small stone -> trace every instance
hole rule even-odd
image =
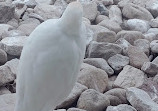
[[[2,35],[2,39],[6,37],[12,37],[21,36],[25,36],[27,35],[23,32],[19,30],[9,30],[11,31],[4,32]]]
[[[146,4],[146,9],[148,9],[154,17],[157,17],[158,15],[158,1],[156,0],[150,0],[152,1],[148,1]]]
[[[97,15],[97,4],[93,1],[89,1],[91,2],[84,2],[82,3],[83,9],[83,15],[84,17],[89,19],[90,21],[94,21]]]
[[[0,49],[0,64],[3,64],[7,62],[7,54],[4,50]]]
[[[102,0],[102,2],[105,6],[108,5],[112,5],[114,3],[113,0]]]
[[[107,16],[103,15],[98,15],[95,20],[95,23],[98,24],[104,20],[108,20],[109,18]]]
[[[158,65],[153,63],[154,62],[145,62],[142,67],[141,70],[145,72],[148,76],[156,76],[154,75],[158,74]]]
[[[94,41],[92,42],[91,42],[88,48],[88,57],[91,58],[105,58],[103,59],[107,60],[111,57],[116,54],[120,54],[122,51],[122,47],[116,44],[110,43],[101,43],[103,42],[99,43]]]
[[[117,106],[108,106],[106,110],[107,111],[137,111],[135,108],[127,104],[121,104]]]
[[[127,3],[129,4],[126,4],[123,8],[122,12],[124,17],[128,18],[129,19],[135,19],[133,18],[140,19],[150,21],[152,18],[153,20],[153,17],[150,12],[146,9],[137,5],[131,3]]]
[[[107,42],[112,43],[116,41],[116,33],[113,31],[101,31],[95,34],[97,35],[94,35],[93,40],[99,42]]]
[[[87,58],[83,60],[83,62],[94,66],[101,69],[105,71],[109,76],[114,74],[114,72],[112,68],[110,67],[106,61],[107,60],[105,60],[102,58]]]
[[[147,31],[147,35],[149,33],[154,33],[157,37],[158,35],[158,28],[151,28]]]
[[[154,53],[158,53],[158,40],[153,40],[150,44],[151,51]]]
[[[76,108],[70,108],[66,111],[85,111],[87,110]]]
[[[1,40],[3,41],[1,41],[2,45],[1,48],[6,52],[11,55],[17,56],[21,56],[20,55],[23,48],[23,46],[24,44],[27,39],[27,37],[25,36],[21,36],[17,37],[7,37]]]
[[[126,98],[126,90],[124,89],[119,88],[116,88],[112,89],[108,91],[105,93],[103,94],[109,98],[110,104],[112,106],[116,106],[120,104],[124,104],[128,103],[128,102]],[[109,95],[111,96],[108,96]]]
[[[5,4],[1,3],[0,6],[0,23],[6,23],[14,17],[15,10],[15,6],[11,4],[3,3]]]
[[[5,95],[1,95],[0,98],[0,104],[1,102],[0,107],[0,111],[13,111],[15,106],[16,96],[15,94],[3,94]]]
[[[135,41],[134,42],[134,46],[138,47],[138,48],[144,52],[148,57],[150,53],[150,42],[148,40],[144,39],[139,39]]]
[[[74,87],[69,95],[61,104],[56,107],[56,109],[67,108],[71,107],[71,105],[72,107],[74,103],[76,103],[82,92],[88,89],[87,87],[79,83],[76,83]]]
[[[117,39],[122,38],[123,38],[128,41],[131,45],[133,45],[135,40],[139,39],[143,39],[144,37],[142,33],[138,31],[126,31],[124,30],[117,33]]]
[[[154,19],[150,19],[152,20],[149,22],[151,26],[151,27],[156,28],[158,28],[158,18]]]
[[[136,110],[141,111],[157,111],[158,107],[158,103],[157,105],[154,101],[152,101],[149,95],[144,91],[140,89],[133,87],[129,88],[127,88],[127,93],[126,91],[127,98],[130,103]]]
[[[151,42],[156,39],[156,34],[152,33],[146,33],[148,34],[144,34],[144,39],[149,40],[147,41]]]
[[[9,31],[13,29],[14,28],[10,25],[6,24],[0,24],[0,41],[2,38],[3,34],[8,32]]]
[[[130,62],[130,66],[131,65],[137,68],[141,69],[141,68],[145,62],[149,62],[149,58],[147,56],[143,51],[138,48],[134,46],[130,46],[129,48],[128,46],[128,52],[127,53],[129,57]]]
[[[153,63],[157,65],[158,65],[158,56],[151,62]]]
[[[123,69],[119,74],[114,82],[114,87],[128,88],[131,87],[138,87],[142,85],[144,81],[145,75],[144,77],[144,72],[143,72],[140,70],[129,65],[126,65]]]
[[[108,59],[108,62],[111,67],[116,71],[114,72],[118,72],[122,70],[124,66],[128,65],[129,63],[129,57],[121,55],[122,54],[117,54],[113,56]]]
[[[7,94],[11,94],[11,93],[7,88],[3,86],[3,87],[0,88],[0,95]]]
[[[150,27],[148,22],[144,20],[136,19],[131,19],[127,20],[127,25],[130,31],[131,30],[135,31],[139,31],[143,33],[144,33],[148,31]]]
[[[90,89],[94,89],[100,92],[104,92],[107,88],[108,82],[108,76],[106,72],[100,69],[95,67],[88,64],[83,63],[81,67],[80,72],[79,71],[77,82],[86,86]]]
[[[109,16],[109,10],[102,4],[104,3],[98,3],[97,6],[97,8],[101,15]],[[99,16],[99,15],[98,14],[98,16]]]
[[[83,109],[87,111],[104,111],[106,108],[107,107],[111,104],[110,103],[106,96],[104,94],[100,93],[93,89],[89,89],[85,91],[81,94],[81,95],[79,99],[77,104],[77,108]]]

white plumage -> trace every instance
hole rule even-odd
[[[76,80],[79,69],[85,53],[85,46],[86,48],[85,41],[86,37],[85,36],[85,28],[82,22],[82,14],[83,12],[81,4],[78,2],[74,2],[69,4],[65,11],[60,19],[54,19],[48,20],[43,23],[36,28],[31,34],[28,39],[23,49],[20,60],[19,67],[19,71],[17,77],[17,94],[15,111],[48,111],[53,108],[65,99],[71,91],[73,87]]]

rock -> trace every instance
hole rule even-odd
[[[113,68],[116,73],[122,70],[124,66],[128,65],[129,63],[129,57],[121,55],[122,54],[117,54],[113,56],[108,59],[108,61],[109,65]]]
[[[0,49],[0,64],[3,64],[7,62],[7,54],[4,50]]]
[[[158,84],[158,74],[153,78],[153,82],[157,84]],[[155,91],[154,90],[154,92],[155,92]]]
[[[109,18],[110,20],[120,24],[122,23],[122,14],[120,8],[116,5],[112,5],[109,10]]]
[[[25,36],[27,35],[23,32],[19,30],[9,30],[11,31],[4,32],[2,35],[2,39],[6,37],[12,37],[21,36]]]
[[[150,19],[152,20],[148,23],[152,26],[150,27],[157,28],[158,28],[158,18],[154,19]]]
[[[130,3],[128,4],[126,4],[123,8],[122,12],[124,17],[128,18],[129,19],[135,19],[133,18],[140,19],[150,21],[152,18],[153,20],[153,17],[150,12],[146,9],[137,5]]]
[[[122,51],[122,50],[121,46],[117,45],[118,44],[108,43],[99,43],[94,41],[92,42],[91,42],[88,48],[88,57],[91,58],[105,58],[103,59],[107,60],[112,56],[116,54],[120,54]]]
[[[151,51],[154,53],[158,53],[158,40],[153,40],[150,44]]]
[[[66,111],[66,109],[58,109],[56,110],[50,110],[53,111]]]
[[[16,59],[13,59],[9,61],[6,62],[5,65],[6,66],[10,68],[11,72],[15,75],[19,74],[18,73],[18,69],[19,59],[15,58]]]
[[[77,108],[83,109],[87,111],[103,111],[107,108],[106,107],[110,105],[110,103],[106,96],[103,94],[98,92],[93,89],[89,89],[85,91],[81,94],[81,95],[79,99],[77,104]]]
[[[100,13],[102,15],[109,16],[109,10],[102,4],[104,3],[98,3],[97,5],[97,9]],[[98,14],[98,16],[99,16],[99,15]]]
[[[144,34],[144,39],[148,40],[150,42],[156,39],[156,34],[152,33],[146,33],[148,34]]]
[[[7,94],[11,94],[11,93],[7,88],[3,86],[3,87],[0,88],[0,95]]]
[[[27,37],[25,36],[19,36],[17,37],[7,37],[1,40],[3,41],[1,41],[2,45],[1,48],[6,52],[11,55],[18,56],[20,56],[21,52],[23,48],[24,42],[26,41]]]
[[[128,47],[132,45],[128,42],[128,41],[123,38],[120,38],[114,43],[120,45],[121,46],[123,50],[123,54],[126,55],[127,55]]]
[[[133,45],[135,40],[140,39],[142,39],[144,37],[142,33],[137,31],[126,31],[124,30],[117,33],[117,39],[122,38],[123,38],[128,41],[131,45]]]
[[[32,31],[41,23],[36,19],[31,18],[29,19],[28,19],[22,22],[17,29],[23,32],[28,36],[32,33]]]
[[[132,87],[131,88],[127,88],[127,93],[126,91],[127,98],[130,103],[136,110],[141,111],[157,111],[158,107],[158,104],[157,104],[151,100],[150,96],[144,91],[140,89]]]
[[[158,83],[156,75],[153,80],[151,79],[147,79],[145,80],[143,85],[139,87],[141,89],[148,93],[148,94],[154,102],[158,103],[158,92],[157,94],[158,89],[158,85],[157,81]]]
[[[1,102],[0,107],[0,111],[13,111],[14,110],[16,97],[15,96],[17,95],[13,94],[3,94],[5,95],[1,95],[0,98],[0,104]]]
[[[40,16],[45,20],[50,19],[54,19],[59,18],[62,14],[62,10],[60,9],[61,8],[53,5],[41,4],[40,4],[36,5],[36,7],[34,9],[34,13],[38,14]]]
[[[150,53],[150,42],[148,40],[144,39],[139,39],[135,41],[134,42],[134,46],[138,47],[138,48],[144,52],[148,57]]]
[[[107,16],[103,15],[98,15],[95,20],[95,23],[98,24],[104,20],[108,20],[109,18]]]
[[[38,19],[41,23],[44,22],[44,19],[39,15],[35,13],[31,13],[27,16],[29,16],[29,18],[33,18]]]
[[[129,29],[135,31],[139,31],[143,33],[147,32],[148,31],[150,27],[148,22],[144,20],[136,19],[130,19],[128,20],[127,21],[127,25]]]
[[[106,72],[100,69],[95,67],[88,64],[83,63],[81,67],[80,72],[79,71],[77,82],[79,82],[79,83],[84,85],[91,89],[94,89],[100,92],[104,92],[106,90],[108,83],[108,76]]]
[[[93,38],[94,41],[101,42],[108,42],[112,43],[116,41],[116,33],[113,31],[101,31],[97,33],[96,33]]]
[[[27,8],[27,6],[25,5],[18,7],[15,8],[15,15],[17,19],[18,17],[18,19],[22,18],[22,17],[24,14]]]
[[[87,110],[76,108],[70,108],[66,111],[85,111]]]
[[[37,0],[35,1],[39,4],[44,4],[48,5],[53,4],[53,1],[55,0]]]
[[[128,50],[127,53],[129,57],[130,62],[130,66],[131,65],[137,68],[141,69],[141,68],[145,62],[149,62],[149,59],[143,51],[138,48],[134,46],[130,46],[129,48],[128,46]]]
[[[151,62],[153,63],[157,65],[158,65],[158,56]]]
[[[87,87],[79,83],[76,83],[74,87],[69,95],[61,104],[56,107],[56,109],[60,109],[64,108],[65,109],[70,107],[74,105],[73,104],[77,103],[77,101],[80,96],[82,92],[88,89]]]
[[[108,91],[105,93],[103,94],[109,98],[110,104],[112,106],[116,106],[120,104],[124,104],[128,103],[128,102],[126,98],[126,90],[124,89],[119,88],[116,88],[112,89]],[[109,95],[111,96],[108,96]]]
[[[95,2],[91,1],[92,2],[84,2],[82,3],[83,9],[83,15],[84,17],[89,19],[90,21],[94,21],[97,15],[97,4]]]
[[[8,66],[4,65],[2,66],[0,66],[0,78],[1,76],[0,81],[0,86],[2,86],[6,84],[15,80],[15,74],[13,74],[11,70]]]
[[[158,35],[158,28],[151,28],[146,32],[149,33],[154,33],[157,37]]]
[[[117,33],[122,30],[121,26],[117,23],[113,21],[109,20],[104,20],[97,25],[99,25],[103,26],[109,29],[110,30],[115,32],[116,33]],[[108,23],[108,24],[107,25],[107,23]]]
[[[144,77],[144,72],[143,72],[140,70],[129,65],[126,65],[123,69],[119,74],[114,82],[114,87],[128,88],[131,87],[138,87],[142,85],[144,81],[145,75]]]
[[[158,1],[156,0],[151,0],[147,2],[146,5],[146,9],[148,9],[154,17],[157,17],[158,15]]]
[[[127,104],[121,104],[117,106],[108,106],[106,110],[107,111],[137,111],[135,108]]]
[[[8,32],[9,31],[13,29],[14,28],[10,25],[6,24],[0,24],[0,41],[2,38],[3,34]]]
[[[3,4],[2,2],[0,5],[0,23],[6,23],[14,17],[15,7],[14,5],[5,3]]]
[[[105,6],[108,5],[112,5],[113,4],[113,0],[102,0],[102,2]]]
[[[11,27],[17,28],[19,25],[18,20],[14,18],[12,19],[11,20],[7,22],[7,24],[13,26]]]
[[[25,4],[28,8],[32,8],[33,9],[37,4],[36,0],[26,0]]]
[[[106,61],[107,60],[105,60],[102,58],[87,58],[83,60],[83,62],[94,66],[101,69],[105,71],[109,76],[114,74],[114,72],[112,68],[110,67]]]
[[[154,75],[158,74],[158,65],[153,63],[154,62],[145,62],[142,67],[141,70],[145,72],[147,74],[149,75],[147,76],[156,76]]]

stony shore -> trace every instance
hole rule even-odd
[[[83,21],[86,25],[87,33],[87,48],[85,57],[78,76],[77,82],[72,91],[65,101],[57,106],[55,110],[66,111],[158,111],[158,37],[158,0],[82,0],[82,2],[84,13]],[[15,103],[16,80],[19,58],[25,42],[33,30],[40,24],[48,19],[60,18],[68,3],[69,3],[75,0],[51,0],[53,1],[45,0],[0,0],[0,111],[13,111]]]

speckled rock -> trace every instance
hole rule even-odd
[[[127,104],[121,104],[117,106],[108,106],[106,110],[107,111],[137,111],[135,108]]]

